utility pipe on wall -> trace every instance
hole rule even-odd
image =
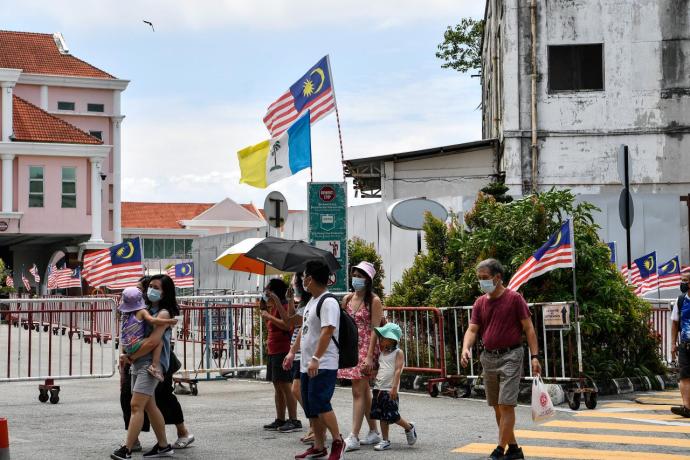
[[[531,0],[530,6],[531,14],[531,65],[532,69],[531,76],[531,192],[537,192],[537,187],[538,150],[537,135],[537,109],[536,94],[537,72],[536,43],[536,0]]]

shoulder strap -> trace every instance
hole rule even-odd
[[[680,314],[684,300],[685,296],[685,294],[681,294],[677,299],[677,301],[676,303],[679,314]]]
[[[332,298],[336,300],[337,302],[337,300],[336,296],[331,293],[327,293],[320,298],[317,304],[316,311],[317,317],[321,318],[320,317],[320,314],[322,306],[324,302],[327,298]]]

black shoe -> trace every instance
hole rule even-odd
[[[513,449],[509,448],[507,452],[505,454],[503,458],[503,460],[516,460],[523,459],[525,458],[522,449],[518,447],[519,448]]]
[[[275,419],[271,424],[268,424],[263,426],[264,430],[275,431],[280,427],[286,423],[286,421],[284,420]]]
[[[676,406],[671,408],[671,412],[676,415],[678,415],[686,418],[690,418],[690,409],[689,409],[684,406]]]
[[[294,432],[302,430],[302,426],[301,421],[297,420],[292,420],[288,419],[284,424],[277,428],[277,432],[278,431],[282,433],[287,433]]]
[[[172,446],[169,443],[166,447],[162,448],[157,444],[148,452],[143,454],[143,458],[153,458],[168,457],[172,457],[174,453]]]
[[[487,460],[505,460],[504,453],[503,449],[501,449],[497,447],[487,458]]]
[[[116,460],[128,460],[132,458],[131,453],[128,448],[124,445],[123,445],[112,453],[110,456],[111,459]]]

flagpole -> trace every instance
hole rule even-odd
[[[573,295],[575,310],[575,319],[577,339],[578,371],[580,380],[582,378],[583,370],[582,356],[581,337],[579,307],[577,300],[576,268],[576,250],[573,217],[571,216],[569,224],[573,257],[573,265],[572,269],[573,275]]]
[[[339,140],[341,156],[341,167],[342,171],[343,181],[345,181],[344,160],[344,152],[339,114],[337,100],[335,92],[333,79],[331,69],[330,60],[330,56],[326,55],[327,62],[329,75],[331,84],[331,90],[333,94],[336,118]]]

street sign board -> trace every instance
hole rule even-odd
[[[276,228],[279,228],[283,226],[287,220],[288,216],[288,207],[286,198],[278,191],[273,191],[267,195],[264,204],[264,210],[269,226]]]
[[[346,292],[348,287],[347,282],[347,187],[345,182],[321,183],[310,182],[308,186],[309,241],[313,245],[319,248],[331,251],[341,265],[341,269],[336,272],[329,283],[329,290],[336,292]]]
[[[551,330],[563,330],[570,329],[570,304],[547,304],[542,306],[543,319],[545,328]]]

